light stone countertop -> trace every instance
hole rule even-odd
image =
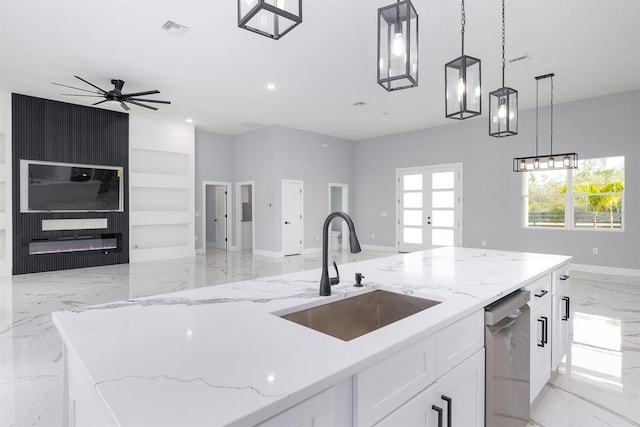
[[[318,269],[155,296],[55,313],[52,318],[69,352],[79,358],[95,389],[121,426],[230,425],[249,425],[262,421],[353,375],[364,368],[430,335],[530,282],[571,259],[565,256],[460,248],[440,248],[435,250],[396,255],[339,266],[342,283],[332,288],[332,297],[318,297],[320,273]],[[353,340],[346,342],[280,318],[272,313],[349,296],[373,288],[381,288],[441,301],[438,305]],[[364,274],[364,288],[353,288],[355,272]]]

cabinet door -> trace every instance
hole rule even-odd
[[[327,427],[336,425],[334,388],[330,388],[291,408],[290,408],[258,425],[258,427],[278,427],[282,426],[297,427]]]
[[[484,427],[484,348],[476,353],[444,376],[433,385],[424,390],[381,421],[376,426],[395,427],[399,426],[408,427]]]
[[[568,265],[558,269],[553,272],[552,286],[553,292],[552,320],[551,325],[552,359],[551,370],[557,370],[561,361],[564,357],[566,353],[569,340],[570,299],[568,294],[570,283],[569,269]]]
[[[531,358],[530,362],[531,376],[531,386],[530,403],[533,402],[539,393],[550,378],[551,366],[551,342],[550,337],[551,305],[551,301],[548,295],[543,302],[531,311],[530,329],[531,333]]]

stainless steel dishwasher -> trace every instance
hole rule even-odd
[[[529,291],[518,290],[493,303],[485,308],[485,427],[516,427],[525,426],[529,423],[530,413],[529,399],[530,393],[530,312],[527,304],[530,298]]]

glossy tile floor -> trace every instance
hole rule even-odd
[[[84,305],[103,303],[308,269],[319,268],[320,254],[273,259],[244,253],[226,253],[222,251],[211,251],[194,258],[72,270],[0,278],[0,426],[61,426],[62,419],[61,341],[51,321],[51,312]],[[640,279],[573,273],[571,286],[572,314],[572,342],[566,360],[534,403],[530,426],[566,427],[625,426],[640,426]],[[334,253],[337,264],[383,256],[391,253],[369,250],[358,254]]]

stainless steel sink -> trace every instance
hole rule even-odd
[[[441,302],[381,290],[377,290],[355,296],[278,316],[285,319],[343,340],[348,341],[378,329],[414,314],[439,304]]]

